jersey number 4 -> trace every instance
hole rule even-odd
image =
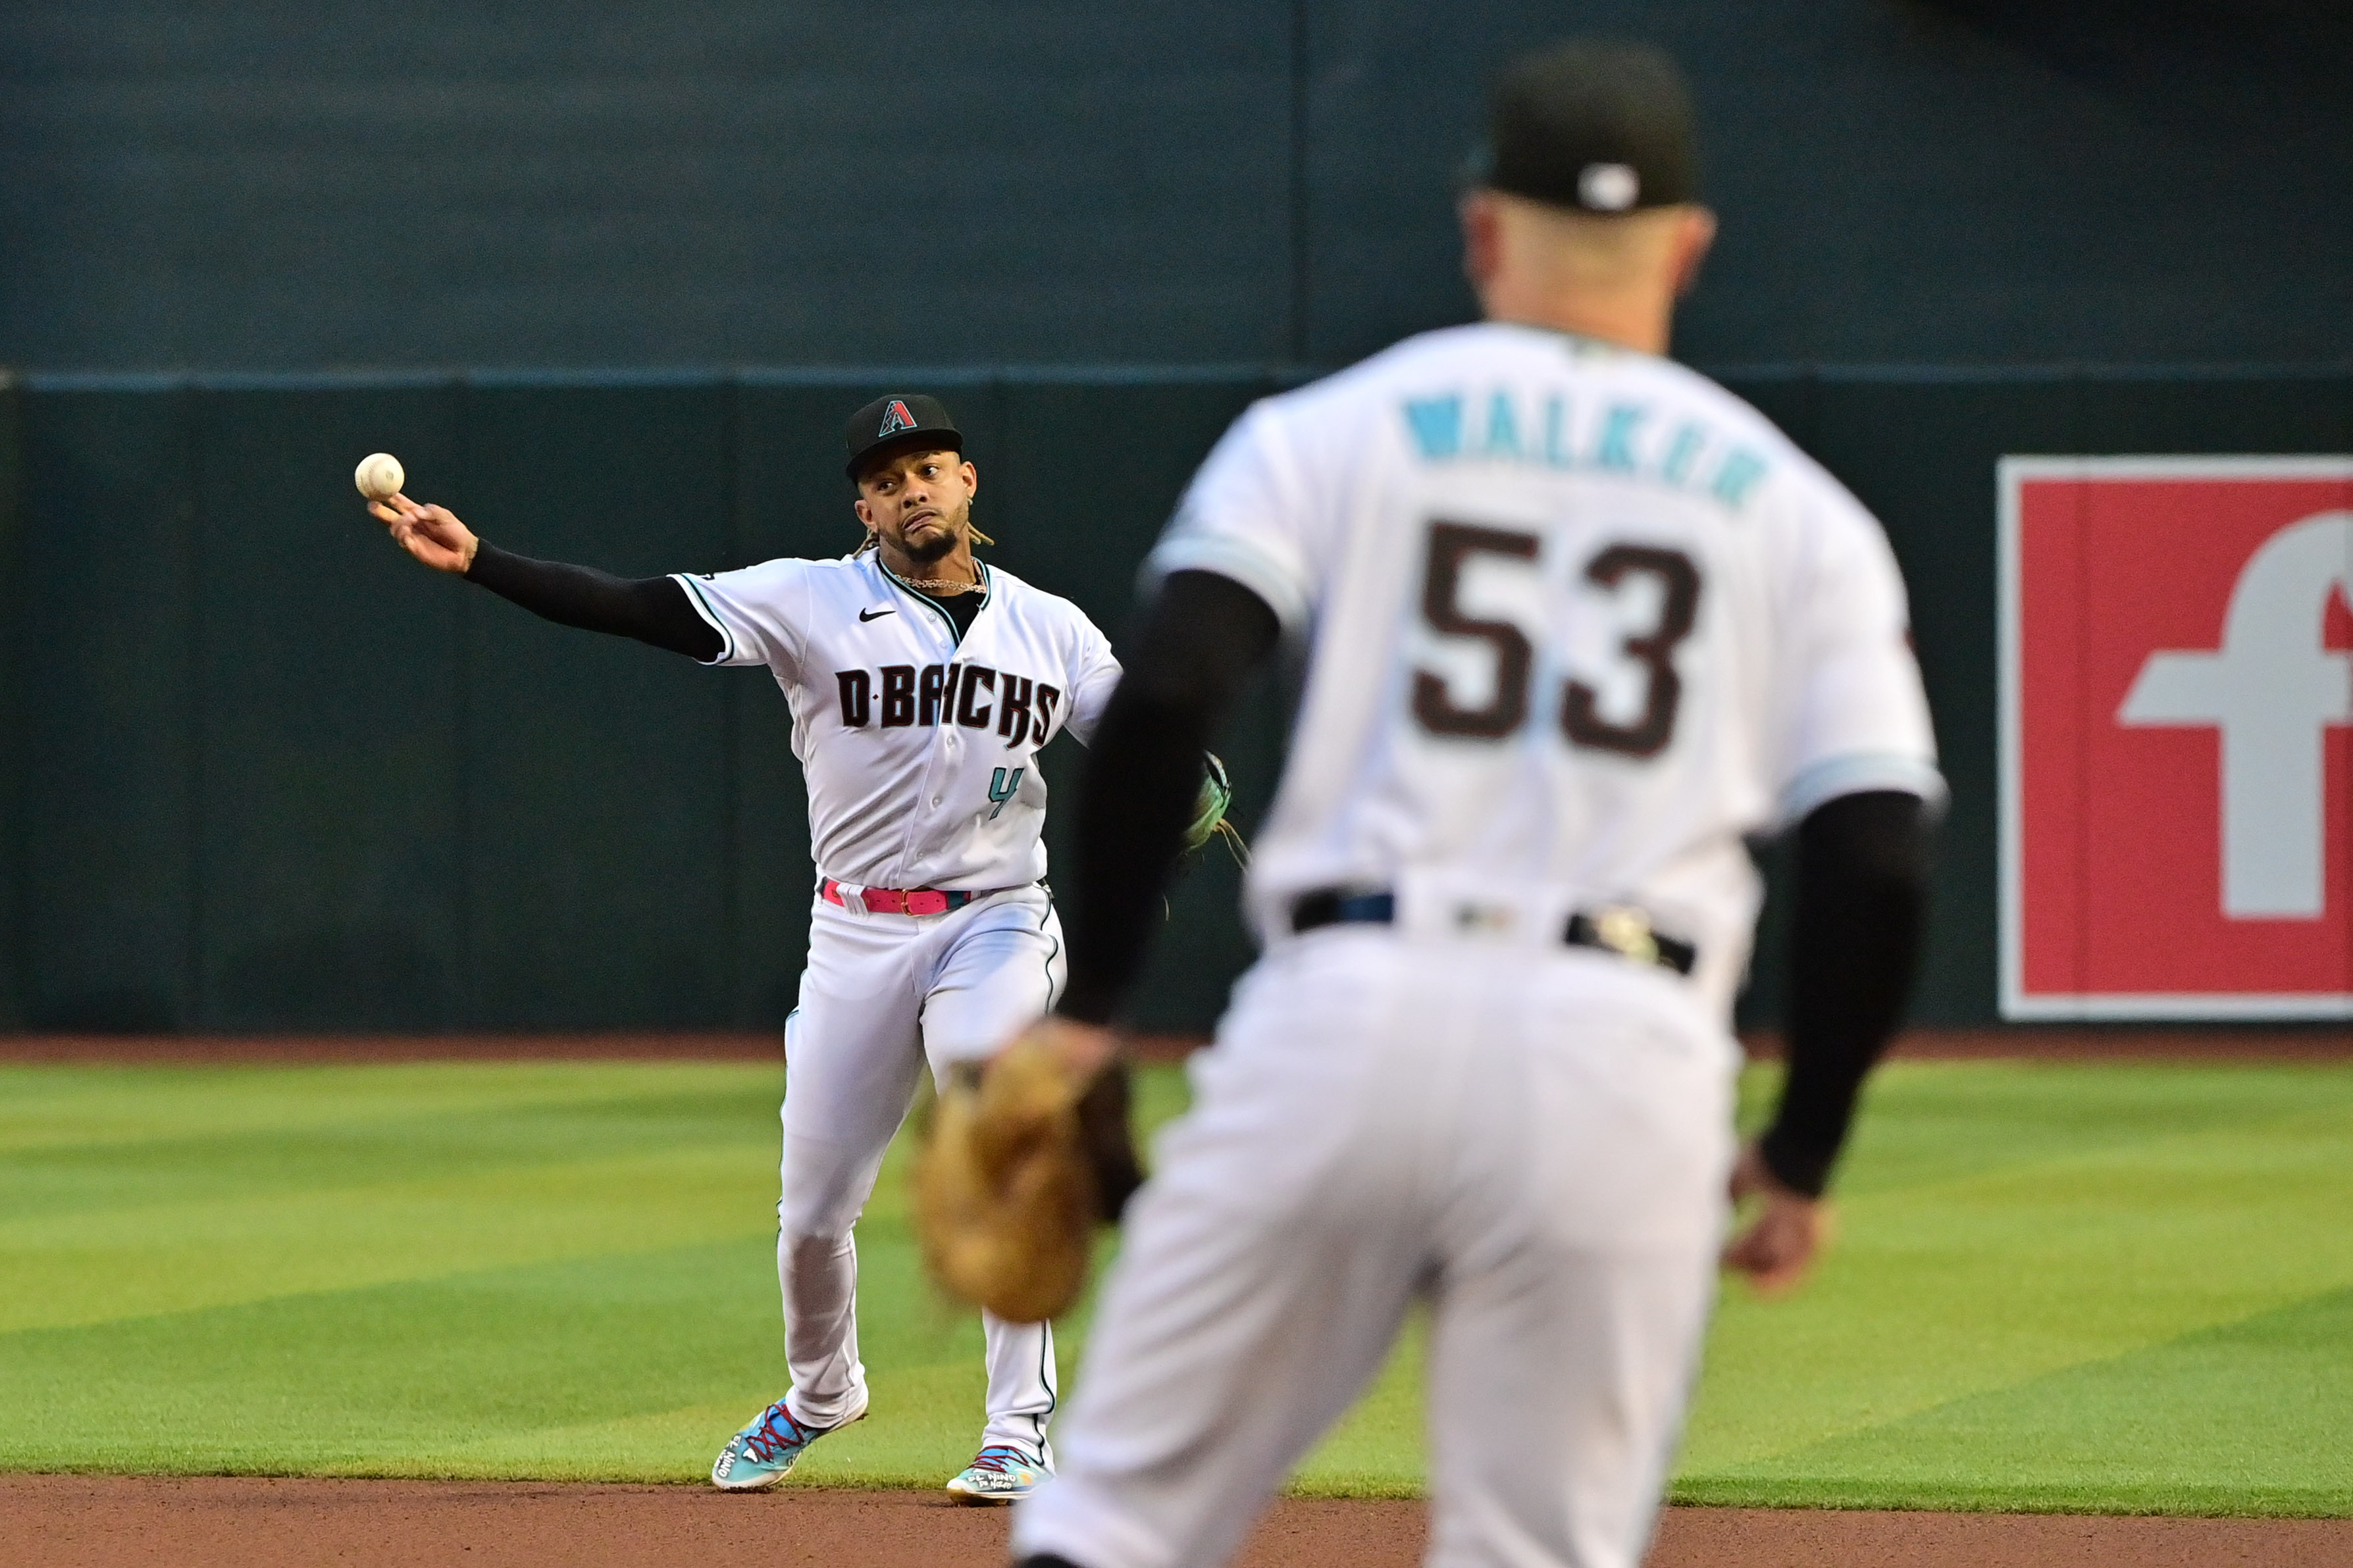
[[[1440,521],[1430,526],[1420,605],[1427,623],[1440,634],[1484,640],[1493,652],[1495,675],[1491,700],[1475,709],[1460,705],[1447,679],[1424,668],[1415,671],[1411,703],[1418,722],[1435,734],[1494,739],[1513,733],[1526,721],[1535,649],[1525,633],[1512,622],[1480,618],[1465,613],[1459,602],[1464,563],[1481,552],[1533,563],[1538,557],[1541,541],[1531,533]],[[1557,718],[1572,744],[1643,759],[1665,748],[1673,731],[1683,689],[1672,655],[1694,626],[1702,578],[1689,556],[1672,549],[1615,542],[1603,548],[1584,567],[1584,578],[1614,595],[1638,575],[1652,576],[1662,588],[1655,625],[1623,637],[1620,652],[1646,671],[1645,697],[1632,722],[1615,723],[1601,714],[1599,694],[1592,686],[1572,678],[1565,687]]]

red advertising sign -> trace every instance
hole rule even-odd
[[[2353,459],[2298,458],[2008,458],[2001,464],[2002,1013],[2012,1019],[2353,1017]]]

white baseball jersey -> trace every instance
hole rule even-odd
[[[793,718],[793,747],[806,772],[813,856],[818,874],[854,888],[985,889],[1027,885],[1046,874],[1047,856],[1040,836],[1048,794],[1034,756],[1061,729],[1088,740],[1121,672],[1107,640],[1075,605],[987,565],[987,601],[963,637],[939,607],[896,584],[871,552],[835,560],[778,559],[735,572],[676,577],[724,642],[715,665],[767,665],[784,691]]]
[[[1908,636],[1905,590],[1882,530],[1860,504],[1756,411],[1705,378],[1665,360],[1535,327],[1489,322],[1416,336],[1343,374],[1257,405],[1235,424],[1198,475],[1147,570],[1208,569],[1250,586],[1313,654],[1280,795],[1256,844],[1248,901],[1263,931],[1282,934],[1299,894],[1325,887],[1395,889],[1400,923],[1525,918],[1556,937],[1568,910],[1625,902],[1647,910],[1660,931],[1697,944],[1701,994],[1727,1011],[1745,965],[1759,889],[1742,837],[1849,792],[1893,788],[1942,800],[1930,721]]]
[[[676,577],[723,644],[714,665],[766,665],[785,693],[807,787],[813,858],[819,875],[842,884],[842,905],[817,901],[797,1005],[788,1020],[777,1260],[795,1418],[822,1427],[856,1418],[869,1398],[855,1326],[856,1253],[851,1233],[928,1058],[935,1071],[988,1051],[1049,1008],[1063,977],[1060,926],[1039,880],[1048,867],[1040,833],[1048,796],[1035,754],[1064,728],[1089,739],[1120,674],[1105,637],[1073,604],[985,565],[987,597],[961,636],[945,609],[892,580],[871,552],[835,560],[777,559],[737,572]],[[988,1371],[985,1440],[1048,1455],[1044,1425],[1058,1403],[1050,1327],[983,1318]],[[860,895],[869,888],[1003,890],[952,912],[917,915],[869,909]]]

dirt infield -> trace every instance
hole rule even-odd
[[[679,1564],[742,1562],[848,1568],[1002,1568],[1007,1514],[951,1506],[934,1495],[789,1489],[767,1495],[730,1496],[698,1488],[225,1479],[151,1479],[0,1476],[5,1561],[57,1568],[308,1568],[327,1563],[352,1568],[673,1568]],[[1669,1510],[1647,1568],[1838,1568],[1903,1564],[1909,1568],[2306,1568],[2353,1562],[2353,1521],[2214,1520],[1681,1509]],[[1411,1502],[1284,1500],[1262,1524],[1240,1562],[1243,1568],[1411,1568],[1425,1540],[1422,1505]]]

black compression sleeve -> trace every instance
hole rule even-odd
[[[468,579],[549,620],[568,626],[628,637],[706,662],[717,658],[724,646],[720,633],[696,612],[684,587],[670,577],[624,579],[587,567],[540,561],[507,552],[483,541],[466,574]]]
[[[1271,609],[1246,587],[1216,574],[1185,571],[1171,574],[1145,614],[1138,644],[1092,741],[1077,812],[1075,919],[1069,928],[1069,982],[1056,1010],[1081,1022],[1108,1023],[1141,972],[1201,780],[1200,753],[1251,670],[1277,645],[1280,626]]]
[[[1785,1080],[1777,1113],[1760,1145],[1765,1163],[1778,1179],[1799,1192],[1820,1195],[1847,1134],[1860,1086],[1897,1027],[1915,971],[1925,920],[1931,833],[1928,809],[1915,795],[1872,791],[1839,797],[1810,813],[1799,828]]]

